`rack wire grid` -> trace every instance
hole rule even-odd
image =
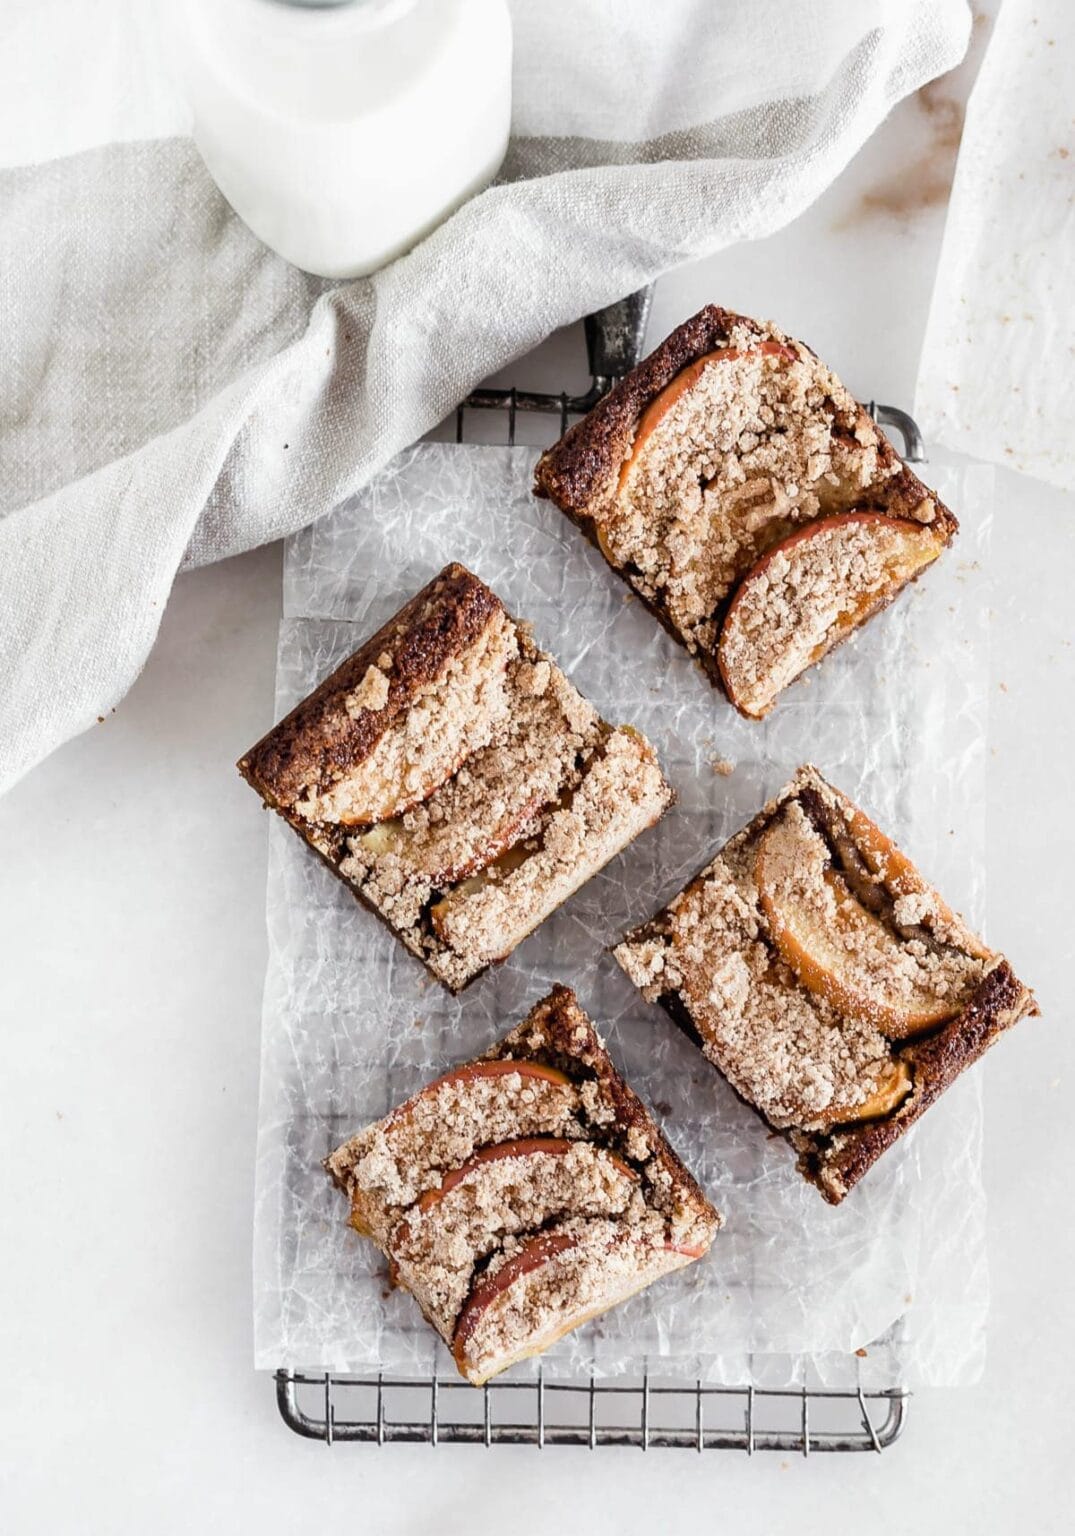
[[[809,1455],[818,1452],[882,1452],[894,1443],[906,1425],[909,1391],[898,1385],[881,1390],[776,1389],[666,1380],[648,1373],[636,1378],[563,1380],[494,1381],[477,1390],[459,1378],[363,1377],[334,1372],[281,1369],[275,1373],[277,1406],[284,1421],[295,1434],[330,1445],[399,1443],[560,1446],[712,1449]],[[468,411],[497,412],[507,416],[506,444],[514,447],[519,412],[556,418],[561,436],[572,418],[584,415],[640,360],[652,293],[648,288],[586,318],[584,324],[591,385],[581,394],[483,386],[472,393],[455,412],[455,441],[466,441]],[[924,461],[923,442],[915,420],[903,410],[871,401],[866,407],[874,420],[900,435],[906,462]]]

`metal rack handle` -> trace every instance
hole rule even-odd
[[[585,317],[584,328],[589,368],[595,384],[603,390],[632,370],[641,360],[653,291],[652,285]]]

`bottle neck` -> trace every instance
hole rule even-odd
[[[388,10],[398,10],[402,8],[400,0],[270,0],[270,3],[289,8],[311,11],[324,10],[340,10],[346,8],[373,13]],[[405,0],[405,4],[410,4],[413,0]]]
[[[285,35],[298,28],[295,35],[306,36],[326,30],[328,35],[345,34],[386,25],[405,15],[415,7],[417,0],[227,0],[228,4],[241,10],[251,25],[271,24],[270,31],[275,33],[283,29]],[[225,0],[211,0],[210,10]],[[205,6],[208,0],[197,0]]]

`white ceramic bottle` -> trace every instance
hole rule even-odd
[[[511,27],[506,0],[172,0],[176,50],[193,116],[195,140],[213,177],[237,213],[267,245],[306,271],[335,279],[366,274],[405,251],[494,176],[506,151],[511,105]]]

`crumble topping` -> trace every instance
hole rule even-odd
[[[920,566],[927,551],[936,552],[930,535],[910,537],[900,521],[878,517],[874,519],[821,526],[785,549],[779,549],[742,584],[720,634],[720,664],[736,703],[749,710],[761,709],[826,649],[831,638],[856,624]]]
[[[566,1150],[539,1150],[477,1163],[465,1178],[424,1211],[412,1210],[391,1235],[390,1248],[402,1282],[419,1298],[425,1311],[444,1335],[448,1335],[471,1287],[475,1264],[502,1247],[509,1237],[536,1230],[565,1215],[613,1216],[622,1214],[633,1199],[642,1202],[637,1181],[606,1151],[586,1141],[576,1141]]]
[[[422,1092],[386,1118],[359,1134],[334,1154],[328,1166],[335,1175],[343,1178],[358,1213],[375,1234],[384,1233],[386,1216],[412,1205],[425,1190],[439,1185],[442,1171],[463,1165],[481,1145],[530,1135],[581,1136],[577,1085],[512,1073],[494,1077],[469,1077],[456,1074],[431,1091]]]
[[[699,1035],[703,1050],[739,1092],[777,1128],[817,1133],[872,1112],[909,1079],[891,1040],[953,1015],[966,1002],[994,957],[953,943],[951,914],[930,930],[931,917],[947,910],[930,888],[892,897],[892,923],[862,906],[843,875],[838,858],[796,796],[807,791],[819,796],[851,837],[841,798],[808,767],[655,919],[615,949],[615,958],[649,1001],[678,998]],[[789,964],[774,936],[770,909],[790,935],[800,959]],[[903,878],[921,878],[902,860]],[[901,1019],[910,1026],[896,1032],[892,1019]]]
[[[938,916],[935,902],[930,892],[915,892],[897,897],[893,905],[895,921],[900,925],[913,926],[935,921]]]
[[[309,821],[361,825],[385,820],[427,797],[456,770],[468,755],[488,744],[508,705],[506,678],[507,666],[519,651],[515,629],[507,615],[500,609],[493,612],[472,646],[451,657],[435,679],[423,685],[405,710],[389,723],[369,754],[342,774],[334,785],[319,793],[311,789],[295,802],[294,811]]]
[[[389,683],[386,674],[377,666],[370,665],[359,685],[345,698],[344,703],[348,714],[354,717],[364,710],[379,711],[387,704],[389,696]]]
[[[559,671],[546,662],[519,661],[508,669],[509,706],[490,745],[468,757],[458,771],[419,807],[362,835],[348,838],[340,872],[364,886],[365,893],[397,921],[413,923],[433,891],[477,873],[513,845],[535,834],[540,828],[540,813],[580,779],[582,758],[596,747],[603,731],[598,715]]]
[[[808,937],[811,955],[821,972],[831,956],[836,976],[850,975],[863,1001],[863,1013],[874,1013],[881,1020],[893,1007],[910,1015],[918,1014],[925,1020],[960,1006],[984,975],[984,962],[953,947],[939,945],[927,935],[903,939],[857,901],[840,872],[830,862],[830,849],[798,803],[792,800],[764,836],[765,880],[779,909],[794,914]],[[920,922],[934,906],[927,894],[900,897],[894,906],[898,921]]]
[[[521,863],[502,874],[494,868],[473,887],[460,887],[433,910],[433,922],[439,936],[449,948],[482,966],[507,954],[552,911],[661,815],[671,796],[648,743],[629,727],[611,732],[602,751],[589,766],[567,804],[553,811],[545,822],[540,843]]]
[[[898,470],[896,463],[882,471],[877,432],[833,374],[804,348],[795,348],[795,359],[759,353],[757,333],[749,326],[734,327],[728,345],[742,355],[710,361],[696,382],[668,407],[629,461],[616,494],[598,515],[601,540],[617,566],[628,567],[637,586],[666,611],[690,651],[711,650],[717,640],[712,616],[735,582],[769,548],[807,519],[852,506],[866,488]]]
[[[671,905],[666,931],[619,945],[614,954],[631,979],[651,1002],[670,992],[681,997],[702,1040],[703,1050],[743,1096],[758,1107],[775,1128],[811,1128],[828,1124],[833,1108],[847,1109],[863,1103],[877,1090],[890,1060],[890,1044],[872,1022],[857,1018],[845,1019],[800,987],[791,969],[774,958],[763,937],[760,921],[721,857]]]
[[[482,1376],[503,1368],[516,1356],[537,1352],[579,1322],[704,1253],[722,1222],[646,1113],[616,1072],[599,1037],[569,988],[557,987],[484,1058],[462,1065],[339,1148],[325,1166],[352,1201],[352,1225],[373,1238],[389,1259],[392,1276],[413,1293],[427,1318],[455,1350],[463,1373],[475,1381],[474,1361],[482,1361]],[[551,1062],[572,1066],[585,1077],[561,1083]]]
[[[498,1293],[485,1291],[488,1299],[468,1329],[461,1357],[468,1374],[479,1379],[495,1368],[544,1348],[567,1332],[647,1286],[658,1275],[683,1265],[686,1256],[665,1250],[663,1226],[654,1213],[645,1213],[638,1222],[628,1225],[601,1218],[574,1218],[555,1227],[555,1234],[564,1244],[544,1262],[518,1277]],[[523,1240],[509,1240],[487,1271],[489,1281],[521,1252]]]
[[[461,989],[492,961],[506,956],[537,924],[661,814],[672,797],[647,741],[629,727],[611,728],[536,643],[530,624],[514,621],[497,605],[475,639],[401,707],[391,705],[391,654],[383,652],[344,701],[351,715],[386,699],[394,713],[364,760],[348,769],[327,790],[308,789],[292,808],[303,818],[305,838],[387,922],[401,942],[450,988]]]

